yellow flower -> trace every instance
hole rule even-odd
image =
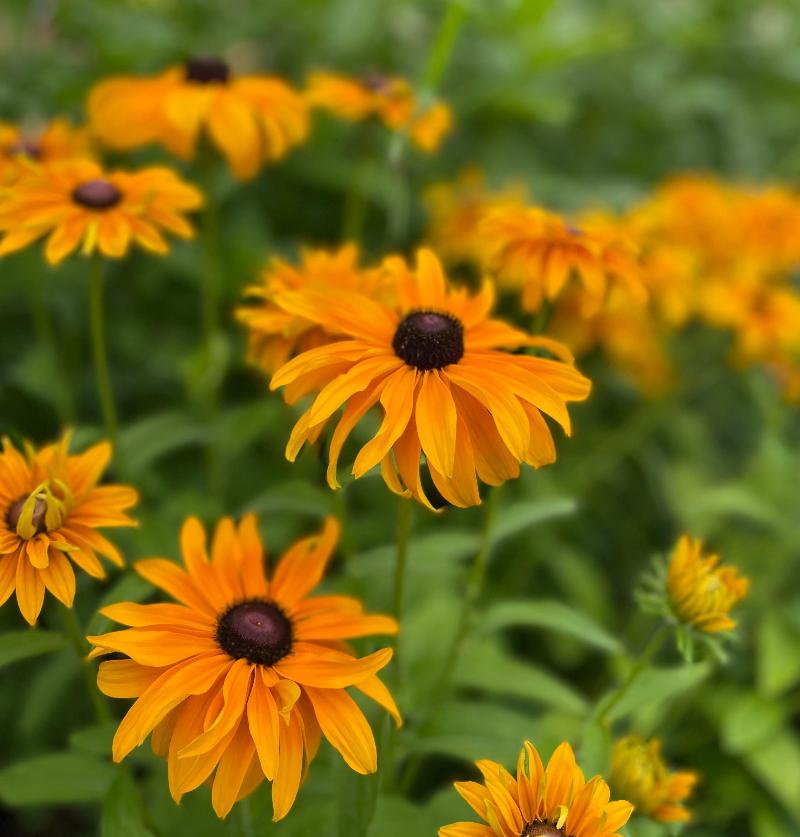
[[[88,98],[88,112],[92,130],[103,143],[114,149],[130,149],[153,143],[161,143],[172,153],[186,160],[193,158],[202,133],[224,155],[236,177],[243,180],[254,177],[264,164],[282,158],[291,147],[305,140],[308,132],[308,109],[303,96],[280,78],[257,75],[236,76],[222,59],[211,57],[196,57],[152,77],[125,76],[109,79],[97,85]]]
[[[327,478],[331,488],[338,488],[337,465],[344,441],[371,407],[379,405],[384,417],[378,432],[358,453],[352,470],[356,479],[380,463],[383,479],[392,491],[431,506],[422,487],[419,470],[422,452],[437,489],[449,503],[463,508],[481,503],[476,476],[492,486],[518,476],[521,461],[538,468],[557,458],[553,439],[542,412],[571,432],[566,402],[586,399],[591,383],[572,366],[566,348],[554,341],[531,336],[489,316],[495,297],[489,283],[475,296],[448,287],[437,257],[424,248],[418,255],[416,272],[411,272],[401,259],[387,260],[387,267],[396,277],[399,305],[382,304],[363,295],[327,292],[281,295],[282,306],[346,338],[297,356],[274,374],[270,388],[286,387],[285,398],[291,403],[314,391],[319,394],[294,427],[285,453],[292,462],[304,444],[316,440],[334,413],[344,404],[345,410],[331,438]],[[544,348],[562,359],[557,360],[506,351],[527,347]]]
[[[616,741],[613,748],[610,783],[613,789],[632,801],[637,812],[662,822],[685,822],[690,820],[691,814],[682,803],[690,797],[699,777],[694,771],[673,772],[668,769],[661,756],[661,743],[657,738],[647,742],[637,736],[631,735]]]
[[[676,545],[667,570],[667,591],[671,606],[677,618],[703,632],[714,633],[735,629],[736,623],[728,617],[732,607],[748,593],[749,580],[739,575],[736,567],[719,567],[719,556],[714,554],[704,555],[702,542],[684,534]]]
[[[456,790],[487,825],[464,821],[439,828],[439,837],[620,837],[618,831],[630,818],[634,806],[625,800],[611,801],[609,787],[602,777],[596,776],[587,782],[576,762],[572,749],[566,741],[557,747],[545,768],[535,747],[526,741],[518,759],[515,777],[498,763],[488,760],[475,762],[484,779],[483,785],[476,782],[455,782]]]
[[[82,454],[68,455],[70,436],[66,433],[59,442],[38,450],[26,443],[23,454],[5,437],[0,455],[0,605],[4,604],[15,590],[19,609],[29,624],[34,624],[40,614],[46,588],[67,607],[72,607],[75,591],[75,575],[70,561],[95,578],[104,578],[106,573],[98,558],[99,554],[121,567],[123,560],[116,547],[98,532],[97,528],[135,525],[135,521],[124,512],[137,502],[137,491],[124,485],[97,485],[111,455],[111,445],[107,442],[99,443]]]
[[[416,98],[408,82],[402,78],[373,75],[361,80],[325,72],[317,72],[310,75],[307,96],[309,103],[314,107],[328,111],[340,118],[349,121],[361,121],[374,117],[379,119],[391,130],[408,134],[414,143],[423,151],[432,152],[438,148],[444,137],[452,129],[452,112],[443,102],[435,102],[423,107]]]
[[[4,184],[10,183],[31,170],[31,164],[46,164],[90,155],[91,147],[89,133],[86,128],[76,128],[67,119],[54,119],[40,130],[34,131],[25,130],[11,123],[0,122],[0,181]]]
[[[484,173],[476,167],[468,167],[461,171],[455,181],[436,183],[424,193],[424,202],[429,216],[428,239],[433,249],[449,262],[458,263],[463,262],[481,265],[484,261],[484,248],[478,233],[480,223],[493,210],[506,206],[521,205],[525,196],[524,187],[512,183],[500,191],[492,191],[486,186]]]
[[[302,250],[300,266],[295,266],[279,259],[273,259],[261,275],[261,282],[245,289],[246,304],[236,310],[237,319],[247,327],[249,333],[248,348],[249,359],[271,375],[295,354],[333,342],[337,337],[327,332],[319,325],[282,307],[280,300],[282,292],[295,291],[300,294],[324,292],[336,293],[340,291],[359,292],[382,299],[391,297],[385,271],[378,269],[365,270],[358,265],[359,253],[356,245],[345,245],[336,251],[318,250]]]
[[[478,234],[486,256],[486,266],[502,286],[522,289],[522,304],[529,311],[537,311],[545,300],[554,300],[562,293],[574,271],[579,277],[586,291],[586,315],[599,309],[606,298],[610,283],[623,287],[631,297],[642,303],[646,300],[646,291],[642,280],[638,248],[619,225],[610,217],[598,214],[588,216],[576,227],[559,216],[542,208],[517,205],[500,208],[488,214],[480,226]]]
[[[255,517],[249,514],[236,528],[229,517],[219,521],[208,556],[205,533],[197,518],[188,518],[181,531],[182,567],[169,560],[156,558],[137,562],[136,572],[179,602],[152,604],[118,603],[102,610],[103,615],[130,628],[87,638],[95,647],[90,656],[121,653],[127,658],[102,662],[98,675],[98,688],[111,697],[137,699],[118,727],[113,743],[113,759],[119,763],[151,733],[154,752],[167,759],[169,788],[175,801],[207,781],[212,783],[212,806],[219,817],[226,817],[234,804],[267,780],[271,781],[275,821],[287,815],[323,734],[353,770],[363,774],[377,771],[377,754],[373,734],[360,708],[347,691],[351,686],[389,711],[400,725],[400,716],[390,693],[375,674],[391,660],[392,650],[385,648],[360,659],[342,642],[356,637],[397,632],[397,624],[391,617],[364,614],[360,601],[340,595],[309,595],[321,580],[338,537],[337,521],[328,518],[321,533],[296,542],[278,562],[270,579],[265,575],[264,554]]]
[[[161,254],[167,252],[168,247],[161,230],[186,238],[193,237],[193,230],[182,214],[202,205],[202,194],[165,167],[151,167],[132,172],[117,170],[107,172],[96,162],[86,159],[78,159],[45,167],[17,181],[0,199],[0,231],[5,232],[0,247],[0,256],[15,251],[46,235],[45,257],[50,264],[58,264],[81,245],[81,252],[88,256],[96,250],[108,258],[122,258],[134,242],[148,250]]]

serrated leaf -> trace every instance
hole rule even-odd
[[[120,768],[110,787],[103,803],[100,824],[100,837],[154,837],[153,832],[146,826],[143,802],[136,786],[128,771]]]
[[[502,649],[499,644],[491,640],[469,642],[463,650],[454,680],[459,686],[472,688],[491,694],[510,696],[541,704],[559,707],[565,711],[580,714],[586,710],[586,704],[582,696],[557,677],[529,663],[516,659]]]
[[[619,641],[585,614],[557,601],[545,600],[519,600],[501,602],[488,608],[481,618],[478,629],[482,634],[510,627],[539,627],[567,634],[585,643],[609,653],[616,654],[622,653],[623,649]]]
[[[103,799],[115,775],[115,768],[109,763],[85,754],[67,752],[34,757],[11,765],[0,771],[0,801],[11,807],[34,805],[69,804],[83,802],[95,802]]]
[[[29,630],[17,631],[0,634],[0,668],[18,661],[49,653],[60,648],[64,645],[64,638],[60,633],[34,629]]]

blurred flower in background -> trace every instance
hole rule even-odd
[[[41,165],[82,157],[90,157],[93,149],[88,128],[74,126],[68,119],[56,118],[40,128],[29,128],[7,122],[0,122],[0,184],[8,185],[19,177],[36,170]]]

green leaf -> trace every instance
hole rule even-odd
[[[607,726],[593,722],[586,725],[580,740],[580,745],[578,753],[578,761],[586,776],[601,775],[607,775],[611,760],[611,747],[610,732]]]
[[[61,648],[65,642],[63,636],[59,633],[35,629],[9,632],[0,635],[0,668],[15,662],[48,653]]]
[[[144,806],[138,790],[128,771],[124,769],[118,769],[117,774],[109,789],[103,804],[100,823],[100,837],[153,837],[153,833],[145,824]]]
[[[777,696],[794,686],[800,679],[800,656],[797,652],[800,637],[790,622],[779,611],[766,613],[758,627],[757,638],[757,679],[759,691],[769,697]]]
[[[676,697],[700,684],[710,673],[711,667],[708,662],[674,668],[646,668],[633,683],[625,694],[609,713],[609,718],[614,721],[644,708],[649,709]]]
[[[769,741],[762,746],[749,752],[743,762],[759,779],[766,788],[796,817],[800,817],[800,741],[794,733],[785,729],[779,734],[773,735]]]
[[[491,545],[495,546],[502,541],[531,527],[547,521],[573,515],[577,509],[577,503],[571,498],[554,498],[540,501],[522,501],[498,510],[497,519],[491,533]]]
[[[76,730],[70,733],[68,741],[71,748],[86,754],[97,756],[106,757],[111,754],[113,738],[117,727],[116,723],[110,722],[102,724],[98,724]]]
[[[750,692],[745,692],[727,701],[720,728],[724,748],[730,753],[745,754],[765,743],[783,726],[784,714],[778,703]]]
[[[362,775],[355,772],[342,761],[337,767],[337,799],[338,803],[337,834],[341,837],[364,837],[368,832],[375,810],[379,786],[378,774]]]
[[[82,802],[95,802],[103,799],[114,777],[115,769],[111,764],[80,753],[66,752],[34,757],[11,765],[0,771],[0,802],[13,807],[31,805],[67,804]]]
[[[99,612],[103,607],[120,602],[140,602],[153,593],[153,587],[133,570],[129,570],[118,579],[104,595],[95,613],[86,628],[87,635],[94,635],[102,633],[111,629],[114,623]]]
[[[455,681],[459,686],[473,688],[487,693],[515,697],[537,703],[559,707],[565,711],[581,714],[587,709],[583,698],[563,681],[543,670],[514,658],[503,650],[498,643],[490,640],[469,643],[464,649],[456,672]]]
[[[119,443],[121,459],[130,471],[141,472],[165,455],[186,446],[204,442],[208,435],[208,429],[191,416],[181,411],[173,411],[149,416],[125,428],[120,434]]]
[[[510,627],[540,627],[567,634],[591,646],[612,654],[622,653],[622,647],[619,641],[586,615],[560,602],[547,600],[519,600],[501,602],[488,608],[481,619],[478,630],[483,633]]]

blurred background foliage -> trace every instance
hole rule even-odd
[[[782,837],[800,833],[800,538],[797,478],[800,423],[760,372],[727,369],[725,340],[697,329],[674,347],[683,375],[665,397],[646,401],[596,358],[583,364],[596,386],[590,402],[577,408],[574,439],[560,442],[558,464],[503,488],[493,534],[490,579],[477,629],[455,675],[458,688],[443,712],[429,706],[463,594],[463,566],[479,546],[480,511],[449,510],[435,520],[417,509],[397,686],[409,723],[394,747],[395,774],[357,781],[324,749],[288,820],[273,827],[264,788],[253,798],[257,835],[359,834],[360,816],[378,799],[369,837],[427,834],[467,813],[449,781],[473,776],[469,761],[480,756],[512,763],[524,736],[547,752],[564,737],[579,746],[587,772],[607,769],[607,733],[588,722],[592,705],[622,676],[652,628],[634,604],[633,589],[653,554],[666,551],[683,529],[704,537],[754,581],[740,615],[741,629],[724,669],[707,660],[685,668],[672,647],[617,711],[616,728],[663,736],[669,760],[703,775],[687,837]],[[465,0],[466,18],[438,91],[455,109],[458,129],[433,158],[407,152],[399,164],[390,164],[387,135],[318,118],[310,142],[249,184],[235,184],[221,167],[205,176],[221,217],[226,307],[230,308],[270,255],[296,255],[299,245],[338,243],[346,225],[348,191],[354,183],[367,202],[362,248],[372,255],[413,247],[424,230],[421,190],[477,161],[495,184],[519,179],[537,200],[561,208],[630,204],[676,170],[712,170],[732,179],[792,182],[799,176],[800,3],[795,0],[593,0]],[[206,253],[202,239],[175,247],[165,261],[138,253],[110,268],[108,325],[115,390],[124,421],[119,445],[126,478],[141,489],[140,529],[117,536],[132,560],[149,554],[175,555],[181,518],[258,510],[273,554],[330,510],[347,514],[346,534],[332,585],[362,595],[371,609],[390,608],[393,498],[371,477],[348,485],[341,497],[323,487],[324,464],[312,450],[291,467],[281,453],[293,416],[242,361],[244,340],[230,316],[211,362],[200,353],[198,280]],[[300,84],[311,67],[362,73],[387,69],[421,81],[446,3],[429,0],[239,0],[225,5],[197,0],[4,0],[0,13],[0,117],[32,123],[63,112],[80,121],[85,94],[95,81],[114,73],[152,72],[192,54],[223,52],[239,68],[275,71]],[[204,792],[190,795],[178,809],[168,797],[162,766],[143,747],[126,773],[106,762],[110,730],[94,727],[72,653],[43,641],[42,657],[10,665],[14,653],[0,652],[0,797],[0,831],[5,835],[85,835],[239,835],[239,822],[216,823]],[[79,258],[53,272],[30,250],[0,263],[0,430],[42,441],[59,433],[59,410],[70,412],[79,445],[99,436],[85,320],[86,267]],[[101,587],[82,578],[77,610],[94,633],[105,626],[93,614],[100,600],[146,598],[148,587],[126,573]],[[55,371],[30,312],[37,293],[54,313],[64,377]],[[201,405],[209,379],[223,383],[223,410],[211,420]],[[214,493],[207,489],[204,452],[211,446],[224,466]],[[636,837],[660,835],[663,828],[639,819],[627,831]],[[2,630],[23,628],[14,607],[0,611]],[[164,159],[150,150],[132,159]]]

